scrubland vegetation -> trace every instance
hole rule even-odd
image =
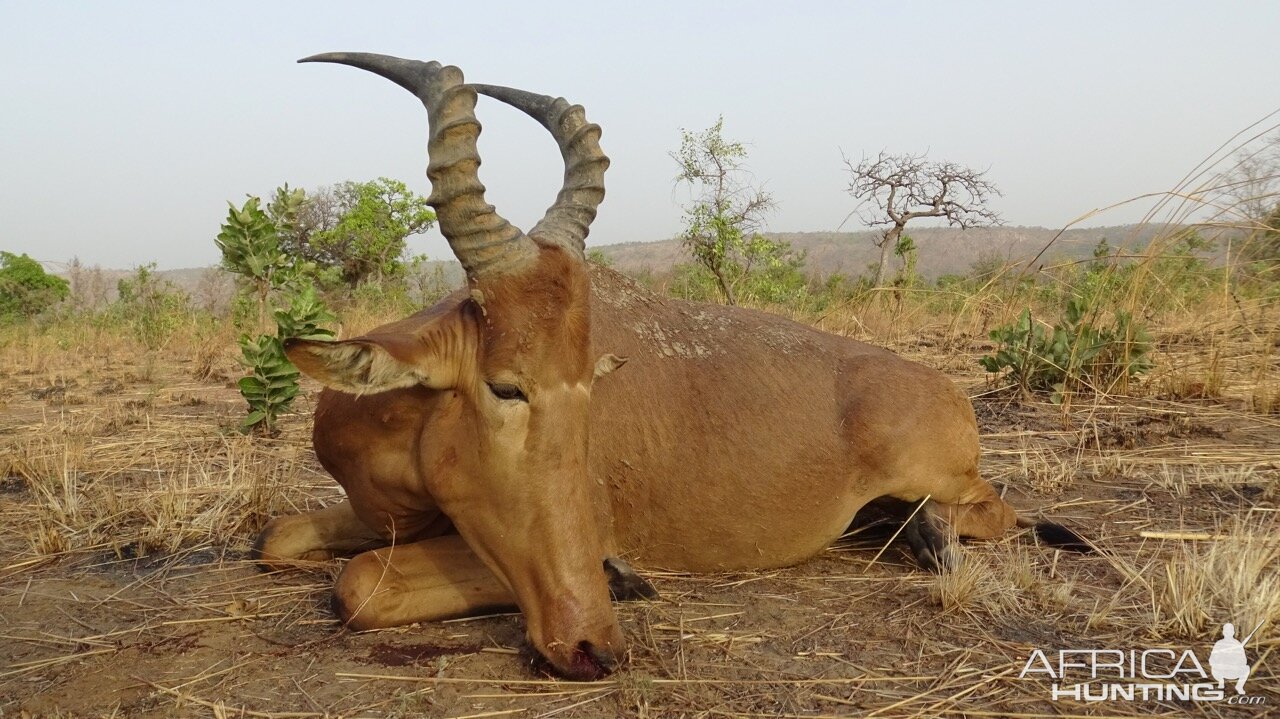
[[[889,348],[945,371],[973,396],[983,437],[983,469],[1021,509],[1040,510],[1088,535],[1100,553],[1082,558],[1041,548],[1027,535],[965,545],[963,568],[945,576],[923,575],[884,535],[858,532],[800,567],[760,573],[699,576],[651,573],[661,599],[618,608],[633,647],[630,666],[602,684],[570,684],[531,673],[519,618],[511,615],[356,635],[345,632],[326,609],[335,564],[316,564],[285,574],[260,574],[243,559],[258,529],[271,516],[321,507],[341,497],[308,446],[314,383],[280,400],[278,339],[293,334],[351,336],[430,304],[450,288],[395,250],[363,265],[281,250],[297,240],[287,208],[233,207],[227,225],[274,221],[274,255],[242,252],[188,293],[141,267],[120,283],[111,302],[96,271],[76,266],[65,282],[42,279],[20,258],[5,254],[0,362],[0,715],[155,716],[958,716],[1086,714],[1097,708],[1049,699],[1046,682],[1018,675],[1032,649],[1192,647],[1203,659],[1224,621],[1261,629],[1248,647],[1255,671],[1249,687],[1273,708],[1167,701],[1107,704],[1106,713],[1125,716],[1252,715],[1274,710],[1280,616],[1280,208],[1254,215],[1225,209],[1202,225],[1183,222],[1204,207],[1188,202],[1143,253],[1120,256],[1101,243],[1090,261],[1057,261],[1052,246],[1030,261],[978,263],[969,274],[926,281],[914,274],[909,229],[896,242],[898,273],[882,286],[861,277],[812,277],[786,245],[752,245],[754,233],[736,234],[729,264],[686,264],[639,280],[668,295],[708,302],[726,298]],[[349,210],[378,189],[345,188]]]

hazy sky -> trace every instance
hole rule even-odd
[[[334,50],[369,51],[457,64],[470,80],[515,86],[580,102],[604,129],[608,194],[588,244],[662,239],[677,233],[685,194],[672,186],[680,128],[703,129],[724,114],[726,136],[750,144],[749,166],[779,202],[769,228],[778,231],[834,231],[854,206],[840,154],[914,151],[983,168],[1006,193],[995,205],[1010,224],[1061,226],[1093,208],[1169,187],[1233,134],[1280,106],[1280,2],[853,3],[712,2],[309,2],[0,2],[0,248],[57,263],[72,258],[118,268],[156,260],[162,268],[213,264],[218,256],[213,241],[229,201],[268,193],[280,183],[309,187],[389,175],[425,194],[425,112],[415,98],[386,80],[348,67],[294,64],[298,57]],[[553,142],[541,127],[512,110],[481,99],[483,179],[499,212],[527,229],[555,196],[562,170]],[[448,250],[435,233],[411,240],[412,249],[439,257]],[[1087,224],[1116,224],[1139,219],[1145,205],[1108,213]]]

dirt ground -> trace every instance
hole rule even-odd
[[[985,471],[1023,511],[1040,511],[1085,533],[1102,552],[1086,557],[1039,547],[1027,532],[964,547],[965,569],[942,579],[920,572],[896,543],[883,552],[884,539],[849,539],[797,567],[760,573],[695,576],[646,571],[661,598],[617,606],[632,652],[625,668],[600,683],[570,683],[546,675],[524,644],[521,617],[506,615],[356,634],[343,630],[327,608],[335,563],[264,575],[244,560],[255,531],[270,515],[331,503],[340,493],[317,466],[308,445],[310,400],[303,397],[275,440],[241,438],[234,429],[242,410],[229,360],[210,372],[184,356],[59,352],[25,358],[11,351],[0,376],[0,716],[432,717],[1005,716],[1274,716],[1280,709],[1275,650],[1280,644],[1280,583],[1275,546],[1280,479],[1280,415],[1251,413],[1230,392],[1211,399],[1087,399],[1067,410],[988,389],[975,363],[976,345],[960,351],[902,348],[951,373],[974,396],[982,429]],[[1171,700],[1083,702],[1050,699],[1050,678],[1020,675],[1033,651],[1084,648],[1193,650],[1204,661],[1223,621],[1267,622],[1248,647],[1251,705]]]

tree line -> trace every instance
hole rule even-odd
[[[712,277],[725,303],[738,304],[738,288],[750,284],[766,300],[779,301],[792,287],[802,261],[786,242],[767,239],[762,233],[767,215],[777,205],[772,195],[753,182],[745,164],[747,153],[744,143],[724,138],[722,116],[705,131],[681,131],[681,147],[670,155],[679,168],[675,183],[689,188],[693,199],[684,208],[685,227],[679,239],[699,270]],[[924,155],[882,153],[875,158],[844,161],[850,176],[847,192],[858,202],[856,211],[868,226],[882,228],[874,242],[881,252],[870,285],[879,288],[887,282],[890,251],[911,263],[915,247],[904,231],[910,221],[932,218],[963,229],[1000,223],[1000,216],[988,206],[990,199],[1001,194],[983,172],[952,162],[929,161]]]
[[[804,287],[803,260],[788,243],[767,238],[762,232],[777,201],[755,180],[747,167],[747,145],[725,137],[723,116],[704,131],[681,130],[681,147],[670,155],[677,165],[676,186],[688,188],[691,201],[684,206],[684,227],[679,238],[693,264],[683,269],[684,281],[713,285],[722,301],[736,305],[745,291],[758,301],[783,305]],[[919,154],[881,151],[873,157],[843,158],[849,178],[846,191],[857,203],[850,214],[877,231],[872,242],[879,251],[878,262],[869,268],[865,286],[872,289],[912,284],[917,247],[907,232],[909,223],[930,219],[962,229],[1003,224],[991,203],[1002,194],[985,171]],[[1255,145],[1243,148],[1234,156],[1232,165],[1206,188],[1209,204],[1219,209],[1207,222],[1243,228],[1249,238],[1233,251],[1233,258],[1251,271],[1274,272],[1280,261],[1280,132]],[[891,256],[899,258],[899,272],[890,274]]]

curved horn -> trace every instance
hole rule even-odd
[[[599,146],[600,126],[586,121],[583,106],[571,105],[563,98],[555,98],[506,87],[482,84],[472,84],[476,91],[513,106],[531,116],[550,131],[560,148],[565,165],[564,182],[556,200],[529,234],[554,242],[583,258],[585,254],[585,239],[605,194],[603,176],[610,163]]]
[[[456,67],[367,53],[326,53],[304,58],[298,62],[323,62],[350,65],[385,77],[416,95],[426,108],[429,119],[428,165],[427,174],[432,184],[432,192],[427,201],[436,209],[441,231],[470,278],[501,274],[521,269],[533,261],[537,252],[536,243],[499,215],[484,199],[485,188],[478,178],[478,168],[481,163],[476,144],[481,128],[474,114],[476,91],[464,83],[462,72]]]

